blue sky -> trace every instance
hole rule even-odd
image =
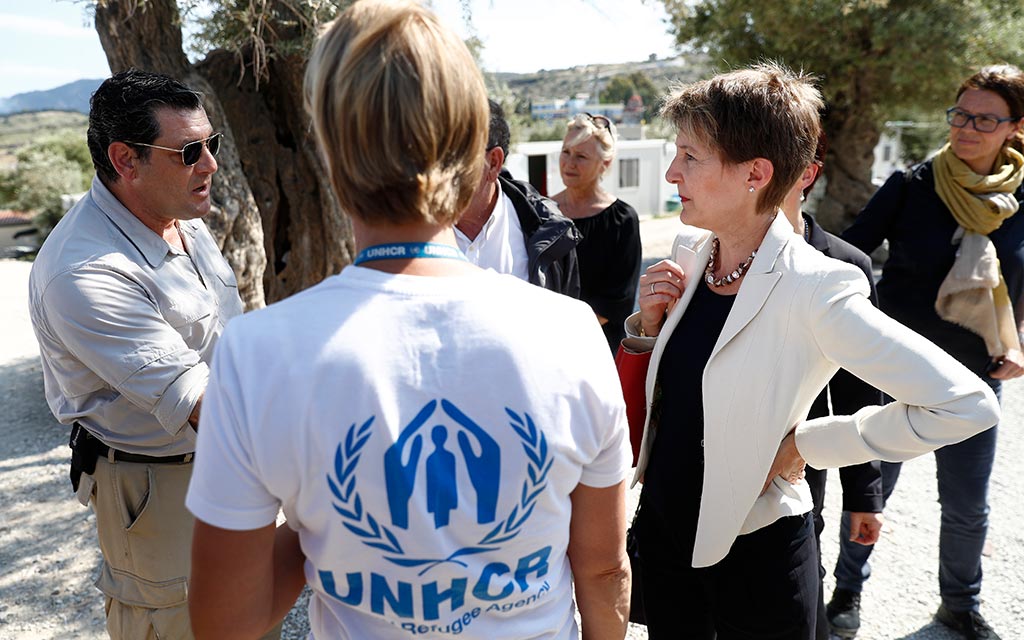
[[[66,1],[44,0],[0,0],[0,96],[6,97],[20,92],[52,88],[77,79],[109,76],[109,70],[97,34],[86,21],[83,5]]]
[[[608,63],[643,60],[653,53],[662,58],[673,54],[672,38],[665,32],[663,6],[655,0],[518,0],[473,0],[473,30],[485,43],[483,54],[484,65],[489,71],[526,72],[585,64]],[[106,59],[83,3],[70,0],[0,0],[0,98],[27,91],[47,89],[82,78],[101,78],[110,74]],[[433,0],[431,4],[445,22],[452,25],[464,38],[468,33],[458,0]]]

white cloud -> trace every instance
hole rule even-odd
[[[29,64],[25,64],[9,60],[2,60],[3,70],[3,75],[22,78],[41,77],[53,78],[60,77],[68,77],[77,78],[78,71],[65,66],[61,67]]]
[[[92,29],[82,26],[76,27],[54,20],[0,13],[0,28],[8,33],[15,32],[36,36],[69,38],[95,38],[96,34]]]
[[[674,44],[662,21],[666,13],[659,3],[643,3],[639,0],[472,0],[472,28],[485,45],[482,54],[484,66],[487,70],[527,73],[543,68],[553,69],[590,64],[602,64],[645,60],[652,53],[662,57],[674,54]],[[432,0],[431,4],[442,20],[463,37],[469,35],[463,16],[460,0]]]

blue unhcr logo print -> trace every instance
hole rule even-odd
[[[423,558],[408,557],[395,530],[409,529],[409,504],[412,499],[425,499],[427,512],[432,515],[435,530],[449,526],[451,512],[458,508],[457,458],[450,443],[452,430],[457,431],[455,439],[476,500],[475,521],[481,525],[495,522],[501,476],[500,447],[486,431],[449,401],[429,401],[401,431],[397,440],[384,453],[384,466],[390,526],[381,522],[364,507],[357,488],[356,472],[363,448],[372,435],[373,416],[359,426],[353,424],[336,450],[333,473],[326,478],[335,501],[334,508],[343,519],[343,525],[367,546],[384,551],[386,560],[400,566],[421,568],[421,576],[440,564],[451,563],[467,567],[460,557],[498,550],[502,544],[516,537],[532,514],[537,500],[545,488],[547,475],[553,463],[546,439],[527,413],[522,416],[506,408],[510,426],[518,436],[527,458],[527,476],[523,480],[519,500],[509,513],[473,545],[457,549],[443,557]],[[424,457],[424,440],[429,430],[431,452]],[[416,492],[417,477],[426,485]],[[421,462],[425,473],[417,474]],[[479,448],[479,453],[474,452],[473,443]]]
[[[442,411],[466,431],[458,431],[458,444],[477,499],[477,524],[494,522],[500,479],[500,449],[496,442],[478,425],[447,400],[441,400]],[[418,432],[434,414],[437,403],[431,400],[401,432],[397,441],[385,452],[384,463],[389,509],[392,525],[408,530],[408,502],[413,493],[418,465],[422,452],[423,438]],[[443,424],[436,424],[429,433],[435,450],[426,458],[426,510],[434,516],[435,530],[449,525],[449,513],[458,506],[458,489],[456,481],[456,456],[447,450],[448,429]],[[475,455],[469,436],[475,439],[481,453]],[[407,462],[402,462],[409,441],[409,453]]]

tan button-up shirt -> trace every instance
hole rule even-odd
[[[41,248],[30,275],[30,315],[40,347],[47,402],[56,418],[65,425],[77,421],[105,443],[120,450],[155,456],[169,456],[194,451],[195,433],[186,420],[206,387],[213,348],[227,321],[243,311],[235,276],[203,222],[197,219],[178,222],[186,252],[176,250],[129,212],[97,178],[89,192],[59,223]]]

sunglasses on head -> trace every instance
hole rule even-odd
[[[594,115],[587,112],[583,112],[582,115],[586,116],[593,124],[599,128],[610,129],[611,121],[606,117],[602,115]]]
[[[125,142],[128,144],[170,151],[181,154],[182,161],[185,166],[190,167],[198,163],[202,155],[202,151],[204,146],[210,151],[211,155],[216,156],[219,151],[223,133],[216,133],[207,138],[187,143],[180,149],[176,149],[152,144],[133,142]]]

